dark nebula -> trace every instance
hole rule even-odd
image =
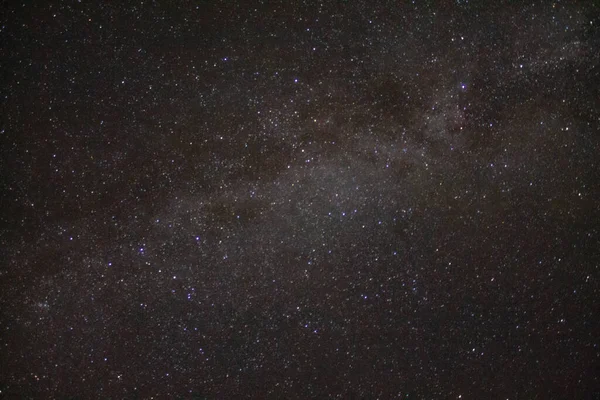
[[[108,2],[78,1],[4,2],[0,16],[2,65],[0,110],[0,397],[12,399],[310,399],[598,399],[600,392],[600,7],[596,1],[515,2],[509,1],[238,1]]]

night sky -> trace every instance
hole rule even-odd
[[[600,4],[595,1],[562,2],[440,1],[250,1],[104,2],[82,1],[3,3],[0,15],[1,82],[0,89],[0,398],[149,399],[237,399],[596,399],[600,397]]]

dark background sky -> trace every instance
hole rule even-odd
[[[280,1],[122,2],[3,2],[1,14],[0,188],[0,398],[214,398],[591,399],[600,397],[600,155],[600,8],[596,2],[383,1],[348,1],[320,2]]]

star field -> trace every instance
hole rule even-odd
[[[600,269],[600,7],[594,2],[369,2],[363,1],[157,2],[98,3],[79,2],[7,3],[0,17],[2,60],[0,143],[2,180],[0,194],[0,398],[190,398],[543,399],[593,399],[600,395]]]

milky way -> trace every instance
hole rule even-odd
[[[1,18],[3,63],[0,149],[2,153],[0,300],[0,394],[8,398],[361,398],[446,399],[593,398],[600,393],[599,263],[600,179],[600,8],[592,2],[543,2],[526,6],[514,3],[432,2],[215,2],[187,3],[154,2],[118,5],[62,2],[8,5]]]

